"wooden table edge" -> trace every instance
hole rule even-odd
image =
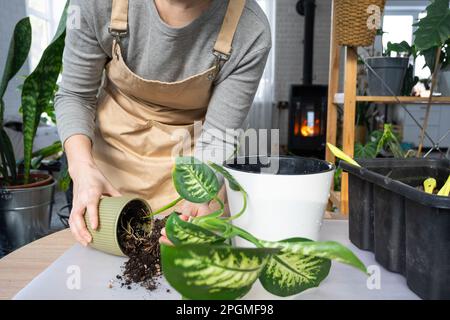
[[[15,295],[37,276],[49,266],[66,251],[76,243],[71,234],[69,229],[64,229],[37,240],[27,245],[20,248],[6,256],[0,259],[0,300],[12,299]]]

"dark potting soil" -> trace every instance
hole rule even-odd
[[[124,252],[130,259],[122,265],[123,274],[115,276],[121,286],[131,290],[131,285],[135,283],[140,285],[149,290],[155,290],[158,286],[158,279],[161,275],[160,248],[159,241],[161,230],[165,225],[166,219],[155,219],[151,221],[144,218],[148,213],[147,209],[140,202],[131,202],[124,210],[121,220],[121,224],[118,231],[119,237],[119,242]]]

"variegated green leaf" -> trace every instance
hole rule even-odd
[[[211,201],[218,193],[220,186],[217,178],[214,172],[210,167],[193,157],[178,157],[176,161],[172,176],[175,188],[181,197],[193,203],[205,203]]]
[[[253,248],[233,248],[229,246],[194,245],[172,246],[161,245],[161,256],[163,273],[169,284],[183,296],[189,299],[216,300],[228,300],[241,298],[249,291],[254,283],[258,278],[264,266],[272,254],[278,252],[277,250]]]
[[[62,68],[62,58],[64,47],[66,29],[67,10],[68,2],[67,2],[56,33],[51,43],[45,50],[36,68],[25,80],[22,90],[23,134],[24,132],[24,174],[25,182],[28,181],[31,167],[32,153],[32,149],[35,135],[42,114],[52,100],[55,92],[56,82]]]
[[[366,273],[367,271],[365,266],[353,252],[341,244],[333,241],[319,242],[306,241],[292,242],[274,242],[262,241],[262,246],[269,248],[277,248],[282,249],[282,252],[289,252],[289,253],[328,259],[337,261],[354,267]]]
[[[280,253],[271,257],[269,261],[265,266],[262,273],[259,278],[262,285],[267,291],[275,295],[283,297],[291,296],[302,292],[310,288],[318,287],[323,280],[327,277],[332,263],[329,259],[319,258],[312,256],[307,256],[292,252],[288,250],[285,250]],[[298,238],[292,238],[281,242],[285,243],[289,243],[310,242],[310,240]]]
[[[182,220],[176,213],[172,213],[168,219],[165,226],[168,239],[175,245],[190,244],[212,244],[223,243],[226,239],[204,228]]]
[[[235,191],[242,191],[244,190],[240,184],[238,182],[226,169],[221,166],[211,162],[209,164],[213,169],[221,174],[228,182],[231,189]]]

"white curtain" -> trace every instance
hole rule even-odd
[[[272,49],[268,59],[264,74],[262,78],[252,107],[249,113],[249,115],[244,125],[244,129],[250,128],[257,129],[272,129],[272,114],[274,99],[274,66],[275,58],[275,28],[276,6],[276,1],[272,0],[256,0],[266,14],[270,23],[272,32]]]

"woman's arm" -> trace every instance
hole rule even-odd
[[[231,156],[235,151],[236,142],[237,136],[231,132],[235,129],[239,129],[246,118],[252,104],[262,76],[270,50],[270,42],[267,46],[246,55],[235,70],[214,88],[213,94],[208,109],[201,136],[197,142],[195,153],[196,157],[204,161],[210,161],[221,164]]]
[[[79,7],[80,17],[80,22],[79,26],[68,27],[65,42],[65,48],[63,58],[63,69],[61,82],[59,85],[59,89],[55,97],[55,110],[57,118],[57,124],[60,137],[63,143],[72,135],[80,134],[88,136],[92,141],[94,130],[97,96],[101,82],[104,68],[108,59],[108,55],[99,43],[96,34],[94,25],[95,13],[91,11],[96,7],[89,4],[88,0],[71,0],[70,5]]]
[[[93,13],[89,11],[86,0],[72,0],[71,5],[79,6],[80,18],[80,26],[76,28],[68,28],[67,31],[63,61],[64,65],[61,84],[55,99],[55,108],[59,133],[67,155],[69,167],[69,173],[73,182],[73,207],[69,221],[72,233],[79,242],[86,246],[92,239],[84,223],[84,213],[88,214],[92,228],[96,229],[98,225],[98,205],[100,197],[104,195],[119,196],[120,194],[106,179],[97,168],[91,153],[98,90],[100,86],[103,70],[108,56],[98,43],[92,24],[88,22],[94,19]]]

